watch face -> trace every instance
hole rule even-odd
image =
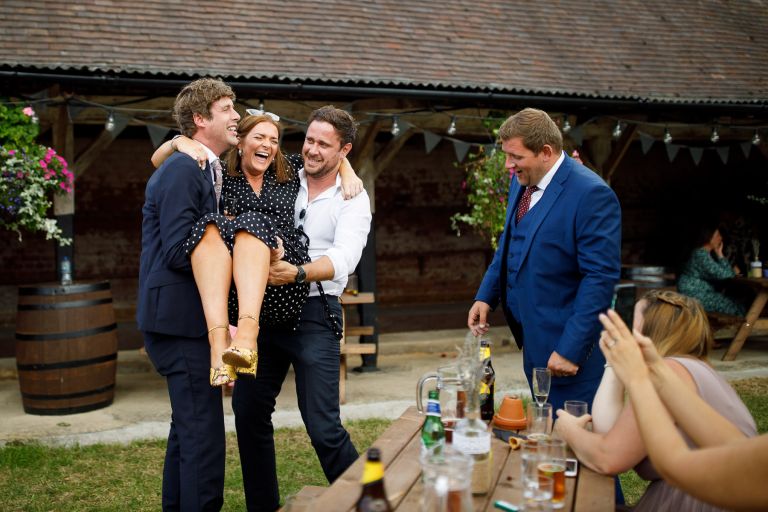
[[[300,284],[305,282],[306,277],[306,273],[302,266],[298,266],[297,269],[298,270],[297,275],[295,281]]]

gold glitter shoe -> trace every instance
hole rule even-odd
[[[210,384],[214,387],[219,387],[233,382],[238,378],[234,368],[230,365],[224,363],[221,367],[215,368],[210,368]]]

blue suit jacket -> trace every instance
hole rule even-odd
[[[195,222],[205,214],[216,211],[216,201],[209,167],[202,171],[193,159],[181,153],[174,153],[150,178],[146,186],[142,228],[142,250],[140,262],[139,289],[137,309],[137,322],[140,330],[182,337],[201,337],[207,331],[200,297],[192,273],[190,260],[185,251],[184,244]]]
[[[526,374],[533,367],[546,367],[551,353],[555,351],[581,368],[575,377],[553,378],[553,383],[565,378],[570,382],[599,378],[603,371],[604,359],[597,345],[600,329],[598,314],[610,307],[613,289],[620,276],[621,213],[617,197],[598,175],[567,156],[538,202],[526,215],[528,227],[524,235],[518,231],[514,221],[514,214],[523,189],[515,178],[511,183],[505,228],[493,260],[484,277],[476,298],[495,308],[501,300],[507,320],[519,346],[524,346],[524,359]],[[510,244],[518,244],[519,257],[510,265]]]

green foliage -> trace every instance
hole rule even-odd
[[[451,217],[452,227],[460,237],[460,223],[468,225],[491,243],[493,249],[497,247],[499,237],[504,228],[511,175],[505,167],[505,158],[504,153],[495,149],[488,154],[481,145],[477,153],[469,153],[468,162],[462,166],[466,173],[466,178],[461,187],[467,192],[467,200],[470,209],[468,213],[456,213]],[[486,121],[486,126],[496,138],[501,121]]]
[[[35,120],[34,113],[30,107],[20,108],[0,104],[0,146],[3,146],[14,149],[27,149],[35,145],[35,140],[39,133],[39,126]]]

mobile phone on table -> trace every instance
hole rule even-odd
[[[618,313],[629,329],[631,330],[633,325],[634,309],[636,294],[636,285],[629,283],[622,283],[614,286],[611,308]]]
[[[566,477],[576,477],[578,470],[578,463],[577,459],[571,458],[566,458],[566,468],[564,473]]]

